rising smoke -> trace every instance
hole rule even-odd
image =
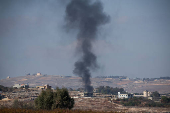
[[[102,3],[99,1],[98,0],[92,3],[90,2],[93,0],[71,0],[71,2],[67,5],[66,10],[66,15],[67,27],[70,28],[76,28],[80,31],[79,32],[77,36],[77,41],[78,45],[77,48],[82,55],[82,57],[76,62],[75,63],[75,68],[73,72],[75,74],[81,77],[86,91],[88,92],[92,92],[91,80],[90,79],[91,75],[90,70],[94,70],[98,68],[96,55],[92,52],[92,43],[97,37],[98,26],[105,24],[109,21],[109,16],[106,15],[103,11]]]

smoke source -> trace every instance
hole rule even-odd
[[[71,0],[71,2],[67,5],[66,10],[66,15],[67,27],[70,29],[75,28],[79,30],[79,32],[77,36],[77,42],[78,44],[77,49],[79,50],[78,52],[82,54],[82,57],[76,62],[75,63],[75,68],[73,72],[75,74],[81,77],[86,91],[88,92],[92,92],[93,90],[90,79],[91,75],[90,70],[94,70],[98,68],[96,55],[92,52],[92,41],[96,40],[98,28],[101,25],[106,24],[109,20],[109,16],[106,15],[103,11],[102,3],[100,1],[96,1],[92,3],[91,2],[90,0]]]

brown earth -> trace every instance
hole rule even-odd
[[[133,112],[142,113],[146,112],[155,113],[155,112],[157,113],[161,113],[170,112],[170,108],[151,107],[127,107],[114,103],[108,100],[110,99],[106,98],[91,98],[85,97],[87,98],[75,98],[74,101],[75,99],[75,104],[73,110],[80,110],[87,111],[85,110],[99,111],[110,112],[108,111],[115,112]],[[2,100],[4,101],[0,101],[0,106],[9,106],[7,107],[11,106],[14,100]],[[30,101],[28,102],[34,103],[34,101]]]
[[[109,112],[107,111],[120,112],[139,112],[137,113],[144,112],[148,112],[153,113],[158,112],[156,113],[170,112],[170,108],[166,108],[154,107],[127,107],[111,102],[106,98],[79,98],[75,99],[75,105],[73,109],[89,110],[96,111],[105,111]]]

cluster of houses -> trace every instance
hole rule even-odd
[[[105,98],[109,97],[113,99],[122,99],[126,98],[124,99],[135,97],[143,97],[149,99],[153,100],[152,99],[151,95],[152,93],[146,90],[142,92],[144,93],[140,95],[125,93],[123,94],[119,92],[118,93],[117,95],[113,95],[98,93],[96,93],[95,89],[93,93],[89,93],[80,91],[69,91],[70,96],[73,98],[83,98],[81,97],[89,98],[94,97]],[[37,90],[42,91],[40,90],[52,89],[50,85],[48,84],[41,86],[36,86],[36,88],[29,88],[29,85],[27,84],[14,84],[14,86],[12,87],[20,89],[19,88],[27,89],[26,88],[31,90],[35,90],[33,89]],[[41,75],[41,73],[37,73],[40,75]],[[0,96],[2,96],[1,94],[0,92]],[[38,95],[35,96],[35,97],[36,98]],[[26,95],[25,93],[24,95]]]
[[[129,94],[128,93],[122,94],[119,92],[118,91],[118,95],[112,95],[97,93],[96,92],[90,93],[84,92],[74,91],[70,91],[70,93],[71,97],[75,98],[84,97],[109,97],[117,99],[119,98],[119,99],[137,97],[144,97],[152,100],[151,94],[152,93],[146,90],[144,92],[143,90],[143,95]],[[47,85],[40,86],[36,86],[36,89],[41,90],[51,89],[51,85],[50,87],[49,84],[45,84]],[[16,84],[12,87],[21,88],[27,88],[31,89],[28,84]]]
[[[120,94],[120,92],[118,92],[118,98],[122,99],[125,98],[139,97],[143,97],[147,98],[151,96],[152,93],[147,90],[145,90],[144,92],[143,90],[143,95],[139,95],[131,94]]]
[[[14,84],[13,88],[19,88],[17,89],[22,88],[27,88],[32,89],[28,87],[30,86],[27,84]],[[49,84],[45,84],[47,85],[40,86],[36,86],[36,89],[42,90],[45,89],[51,89],[51,85],[50,87]]]
[[[118,93],[117,95],[104,94],[100,93],[95,93],[97,92],[90,93],[78,91],[69,91],[70,96],[73,98],[80,98],[84,97],[82,98],[86,97],[84,98],[89,98],[93,97],[93,98],[97,97],[102,98],[111,98],[115,100],[118,99],[126,99],[134,97],[140,98],[138,97],[143,97],[151,100],[158,101],[160,100],[160,97],[156,98],[155,97],[151,97],[151,93],[152,94],[150,91],[146,90],[142,92],[144,93],[139,95],[126,93],[123,94],[119,92]]]
[[[36,88],[29,88],[29,85],[27,84],[14,84],[13,88],[14,88],[18,89],[11,92],[4,92],[0,91],[0,100],[5,100],[18,99],[20,101],[26,101],[33,100],[38,97],[42,90],[51,89],[51,85],[50,87],[49,84],[48,84],[41,86],[36,86]],[[30,90],[25,90],[25,89],[29,89]],[[21,88],[23,89],[20,89]]]

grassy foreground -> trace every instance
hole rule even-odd
[[[7,108],[1,108],[0,111],[0,113],[116,113],[114,112],[108,112],[100,111],[102,112],[98,111],[90,111],[76,110],[62,109],[48,110],[39,110],[25,109],[21,109]]]

